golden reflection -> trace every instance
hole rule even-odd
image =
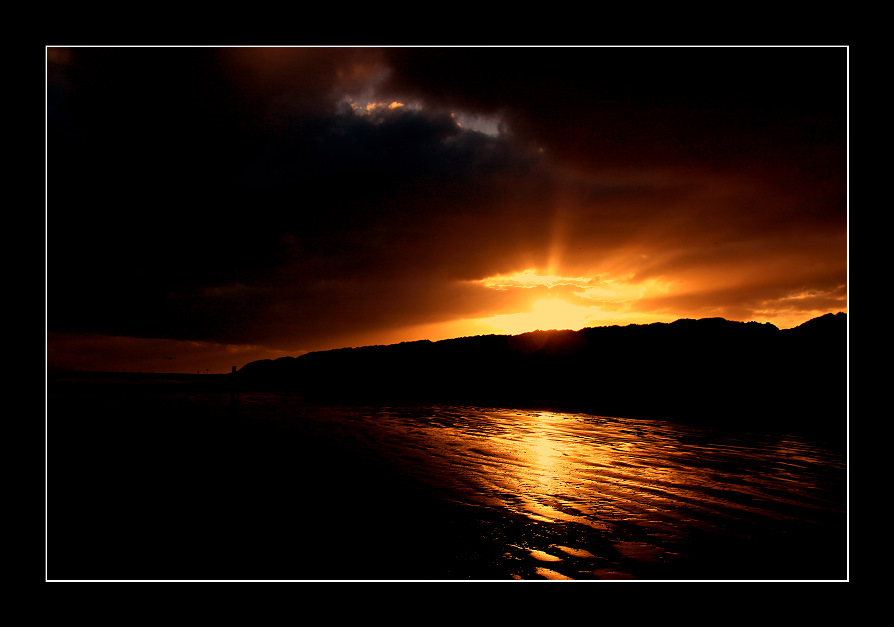
[[[562,561],[562,558],[539,550],[530,550],[529,553],[531,556],[533,558],[540,561],[553,562],[557,562]]]
[[[487,494],[492,505],[494,496],[499,496],[503,507],[521,514],[536,522],[572,522],[603,530],[608,528],[606,520],[619,515],[624,517],[665,504],[671,507],[693,487],[692,477],[679,478],[677,466],[660,445],[660,435],[652,434],[658,446],[642,449],[642,435],[608,420],[594,432],[591,417],[580,419],[574,415],[541,411],[524,413],[488,412],[489,425],[504,423],[507,428],[483,433],[473,442],[466,440],[461,444],[468,454],[464,457],[478,469],[473,474],[482,482],[472,499]],[[648,503],[643,505],[644,487],[648,488]],[[570,555],[574,555],[574,549],[559,548]]]
[[[539,567],[534,570],[539,575],[550,580],[572,580],[573,578],[562,574],[556,571],[547,568]]]
[[[587,550],[574,548],[565,546],[556,546],[555,548],[565,553],[574,557],[581,558],[595,558],[596,556]]]
[[[704,437],[700,429],[657,420],[626,419],[540,410],[435,407],[420,413],[380,411],[361,420],[378,452],[410,474],[456,502],[529,520],[532,529],[560,531],[563,535],[536,534],[505,547],[511,560],[523,556],[527,567],[535,566],[537,576],[557,578],[585,576],[603,579],[630,578],[623,570],[604,569],[605,542],[611,542],[611,561],[620,558],[642,564],[654,564],[672,556],[676,545],[695,529],[712,533],[723,520],[773,516],[761,508],[760,499],[771,494],[775,503],[779,501],[779,486],[786,482],[785,471],[822,463],[809,446],[773,440],[778,449]],[[753,477],[753,484],[742,485],[738,460],[747,458],[749,464],[782,464],[783,472]],[[811,502],[813,485],[807,484],[791,489],[791,497],[782,503],[794,509]],[[589,546],[565,531],[579,525],[598,530],[599,544]],[[736,486],[730,499],[718,486]]]

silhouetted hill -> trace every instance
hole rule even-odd
[[[769,323],[735,322],[719,318],[683,319],[670,323],[585,328],[579,331],[537,331],[514,336],[492,335],[341,349],[249,363],[235,374],[240,389],[273,389],[294,391],[313,399],[347,401],[411,401],[552,406],[606,415],[714,421],[778,422],[826,429],[828,425],[844,429],[847,406],[847,332],[846,313],[818,317],[793,329],[781,330]]]

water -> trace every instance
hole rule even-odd
[[[794,435],[710,429],[658,420],[638,420],[553,411],[460,406],[343,406],[312,404],[288,394],[244,393],[234,400],[221,393],[193,394],[134,387],[112,395],[107,391],[51,392],[48,423],[48,571],[52,579],[523,580],[841,580],[847,578],[846,452]]]
[[[843,578],[846,468],[843,452],[819,446],[797,436],[718,431],[657,420],[641,420],[549,411],[446,406],[372,407],[305,406],[293,398],[249,395],[241,400],[242,411],[257,420],[272,420],[314,431],[316,438],[337,442],[342,455],[385,469],[427,496],[473,512],[481,531],[489,532],[499,546],[491,547],[492,570],[518,579],[729,578]]]

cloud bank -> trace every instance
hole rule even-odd
[[[713,316],[794,324],[828,311],[846,311],[847,257],[846,155],[846,50],[840,48],[632,49],[601,48],[77,48],[48,51],[47,142],[47,329],[61,338],[80,334],[265,347],[289,353],[395,339],[402,330],[484,328],[459,324],[532,311],[535,295],[634,321]],[[530,275],[578,280],[494,288],[488,278]]]

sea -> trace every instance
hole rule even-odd
[[[548,408],[411,403],[322,403],[289,393],[204,391],[176,382],[77,381],[49,385],[47,401],[47,578],[51,580],[556,582],[785,581],[846,581],[849,575],[847,445],[779,429],[725,427],[721,411],[712,424],[594,415]]]

